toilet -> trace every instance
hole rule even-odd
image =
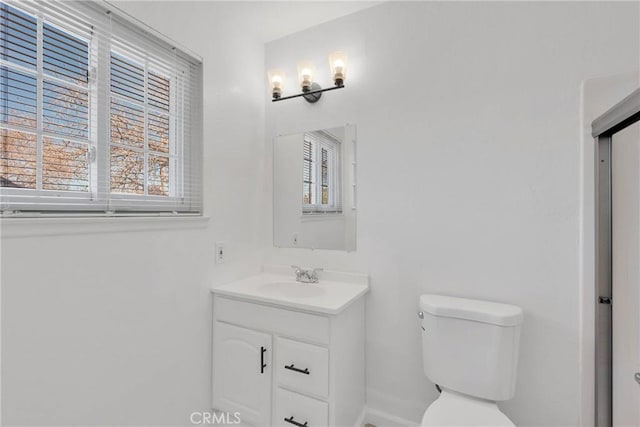
[[[422,332],[422,342],[424,369],[426,376],[441,389],[440,397],[428,407],[422,419],[421,426],[514,426],[513,422],[499,409],[497,402],[512,398],[515,391],[520,331],[523,318],[522,308],[513,305],[439,295],[421,295],[419,303]]]

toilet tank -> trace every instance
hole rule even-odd
[[[422,336],[424,367],[425,374],[433,382],[444,388],[480,398],[496,401],[507,400],[513,397],[515,390],[519,345],[520,329],[523,317],[522,309],[516,306],[486,301],[436,295],[421,295],[420,300],[420,309],[422,313]]]

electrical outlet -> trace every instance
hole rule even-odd
[[[222,264],[225,262],[226,254],[225,243],[223,242],[216,242],[215,247],[215,256],[216,264]]]

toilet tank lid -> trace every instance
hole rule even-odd
[[[521,324],[523,319],[523,310],[518,306],[494,302],[439,295],[425,294],[420,297],[420,309],[425,312],[435,316],[457,318],[467,320],[493,324],[501,326],[516,326]]]

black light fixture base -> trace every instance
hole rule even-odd
[[[328,91],[344,88],[346,86],[342,85],[322,89],[320,85],[314,82],[311,87],[311,90],[294,95],[284,97],[274,98],[273,97],[272,102],[276,102],[299,97],[304,97],[308,102],[313,103],[317,102],[320,98],[322,93]]]
[[[318,83],[314,82],[311,85],[310,90],[304,91],[303,90],[304,94],[303,96],[306,101],[310,103],[316,103],[321,97],[322,96],[321,87]]]

